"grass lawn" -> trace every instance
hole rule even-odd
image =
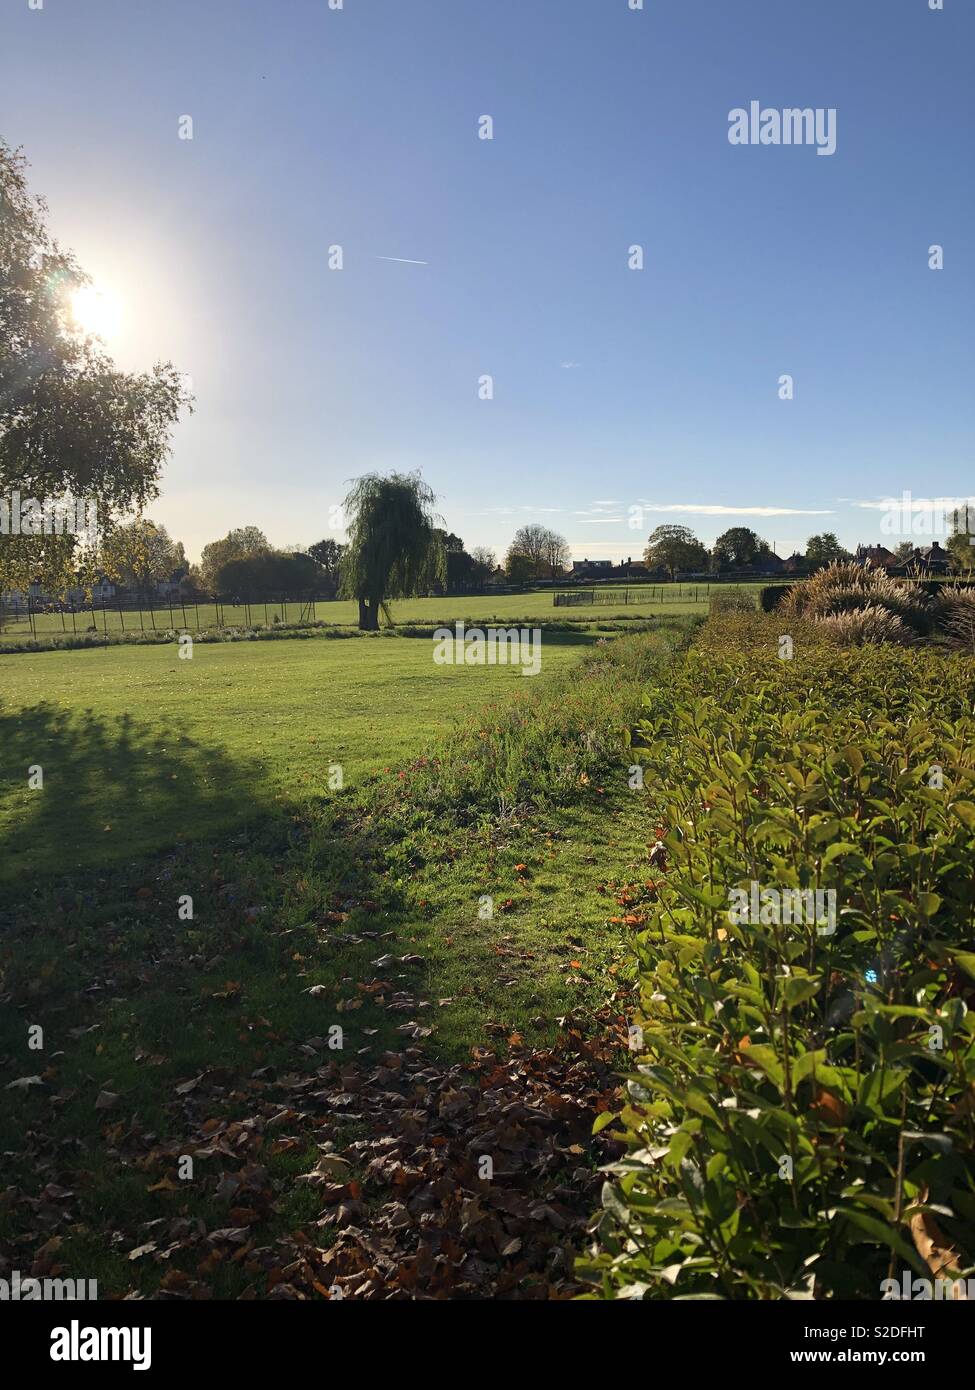
[[[356,1126],[344,1118],[349,1094],[322,1070],[335,1061],[349,1076],[419,1043],[435,1065],[552,1044],[564,1014],[596,1007],[634,976],[628,942],[648,874],[644,797],[629,790],[620,730],[638,710],[645,672],[666,660],[681,631],[663,629],[588,652],[582,633],[546,649],[544,675],[530,682],[503,668],[435,668],[427,640],[390,638],[199,646],[191,663],[155,647],[8,657],[4,663],[4,760],[45,765],[45,791],[28,793],[7,777],[4,830],[35,877],[9,891],[0,918],[0,986],[10,1006],[0,1012],[0,1149],[6,1153],[0,1243],[23,1261],[55,1232],[65,1273],[98,1279],[102,1294],[135,1288],[151,1296],[167,1278],[202,1278],[217,1296],[234,1296],[257,1276],[182,1233],[171,1256],[129,1259],[129,1252],[163,1240],[159,1232],[209,1231],[243,1223],[260,1248],[304,1226],[322,1211],[319,1192],[295,1179],[316,1164],[323,1142],[348,1155],[357,1184],[377,1185],[355,1166]],[[324,768],[339,758],[357,781],[371,768],[409,761],[437,734],[445,758],[453,746],[449,721],[463,715],[461,766],[485,717],[486,760],[519,764],[512,742],[534,747],[530,713],[504,721],[525,686],[537,690],[546,747],[554,719],[564,718],[563,760],[604,714],[604,747],[617,749],[602,773],[579,773],[567,804],[499,816],[426,803],[393,777],[324,797]],[[228,1209],[226,1182],[254,1162],[261,1172],[259,1197]],[[192,1179],[178,1171],[185,1154],[195,1155]],[[36,1025],[44,1029],[40,1053],[27,1042]],[[343,1029],[341,1051],[326,1042],[335,1025]],[[191,919],[178,914],[184,894],[193,898]]]
[[[582,633],[548,633],[543,638],[541,675],[525,679],[514,666],[435,666],[430,639],[361,637],[338,641],[318,639],[195,645],[193,659],[178,659],[176,646],[141,646],[0,656],[0,876],[74,871],[217,833],[260,812],[328,794],[329,765],[340,764],[348,787],[373,771],[400,763],[473,707],[544,681],[577,660],[595,636]],[[43,768],[43,790],[28,789],[28,767]]]
[[[728,585],[677,584],[630,587],[628,594],[624,585],[612,590],[619,602],[556,609],[552,591],[465,597],[416,598],[392,602],[391,611],[394,624],[451,622],[461,618],[483,623],[495,619],[509,622],[522,618],[583,622],[608,617],[648,617],[656,614],[705,613],[709,595]],[[34,617],[37,638],[84,633],[93,622],[98,631],[135,633],[187,626],[194,631],[219,624],[217,606],[203,603],[157,610],[153,616],[107,610],[75,615],[74,624],[70,614],[42,613]],[[256,603],[249,606],[224,604],[220,611],[226,625],[251,623],[265,625],[276,620],[294,625],[301,617],[303,604]],[[317,601],[314,620],[336,626],[356,626],[358,606],[351,600]],[[7,617],[0,629],[0,640],[29,640],[33,634],[27,617]],[[757,595],[762,585],[754,583],[737,586]]]

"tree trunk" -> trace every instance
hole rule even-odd
[[[361,631],[378,631],[379,604],[366,599],[359,598],[359,625]]]

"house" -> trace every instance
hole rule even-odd
[[[785,562],[772,550],[765,553],[760,554],[752,567],[757,574],[776,575],[783,573],[785,568]]]
[[[188,574],[189,567],[185,565],[177,568],[166,578],[155,580],[155,588],[158,595],[165,599],[179,594],[184,580]]]
[[[621,577],[647,580],[650,576],[650,570],[644,561],[634,561],[630,558],[620,565]]]
[[[854,559],[859,563],[867,564],[872,568],[884,568],[897,563],[895,556],[883,546],[870,546],[858,545]]]
[[[806,573],[807,567],[804,555],[798,552],[795,552],[783,562],[783,572],[787,574],[796,575],[802,575]]]
[[[945,576],[953,570],[953,559],[949,552],[943,549],[937,540],[931,546],[923,548],[915,548],[909,558],[886,566],[887,574],[893,577],[905,577],[920,574],[931,576]]]
[[[580,577],[590,574],[603,577],[610,577],[613,567],[612,561],[607,559],[595,560],[584,559],[583,561],[572,561],[572,571],[573,577]]]

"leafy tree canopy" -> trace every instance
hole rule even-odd
[[[712,556],[716,563],[716,568],[737,568],[754,565],[759,558],[771,553],[767,543],[763,540],[750,528],[738,526],[729,529],[717,538],[712,549]]]
[[[118,527],[106,538],[102,558],[103,567],[108,577],[137,589],[143,594],[148,593],[156,580],[168,579],[178,569],[187,564],[183,544],[173,541],[164,527],[144,518],[137,518],[129,523]]]
[[[851,554],[841,546],[835,533],[827,532],[809,538],[806,548],[806,562],[809,569],[813,571],[823,568],[836,561],[846,561],[852,558]]]
[[[226,561],[216,571],[214,589],[218,595],[225,598],[262,599],[270,597],[293,596],[298,597],[312,592],[317,586],[321,576],[320,568],[315,560],[308,554],[292,554],[276,551],[263,551],[240,556]]]
[[[95,337],[80,332],[71,314],[72,294],[90,281],[71,253],[63,251],[47,230],[47,205],[29,192],[23,155],[0,139],[0,493],[51,502],[68,497],[90,499],[97,505],[99,526],[106,535],[121,517],[139,511],[158,494],[160,474],[181,407],[192,404],[177,370],[169,363],[157,363],[149,372],[133,374],[120,371]],[[81,566],[92,572],[97,561],[93,544],[83,547],[74,535],[6,537],[0,556],[2,585],[21,587],[38,577],[53,591],[62,590]]]
[[[644,551],[644,561],[651,567],[663,566],[670,572],[672,580],[679,570],[690,571],[706,568],[708,561],[708,551],[689,528],[676,525],[661,525],[651,533]]]
[[[343,591],[359,601],[359,626],[365,630],[377,630],[380,610],[388,614],[388,599],[413,596],[445,577],[445,547],[434,523],[439,519],[434,512],[436,497],[417,471],[407,475],[395,473],[386,476],[370,473],[355,480],[344,502],[349,544],[343,562]]]
[[[266,536],[258,527],[251,525],[231,530],[226,536],[203,547],[200,566],[202,581],[208,590],[213,591],[217,581],[218,574],[222,568],[233,560],[244,559],[269,552],[271,548]]]

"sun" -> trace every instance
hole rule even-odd
[[[109,341],[118,336],[121,326],[121,307],[118,297],[111,291],[105,288],[87,285],[76,290],[71,297],[71,316],[77,328],[86,335]]]

